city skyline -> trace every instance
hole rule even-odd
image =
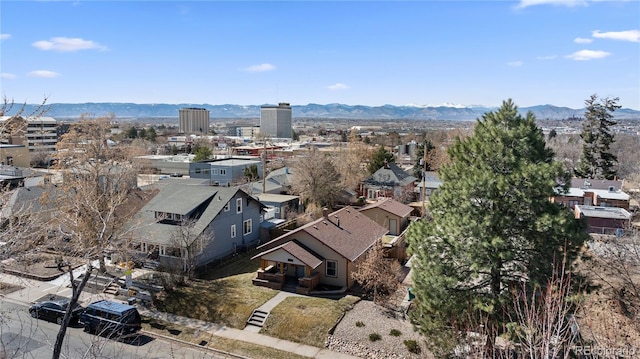
[[[372,106],[437,105],[442,104],[496,106],[509,97],[520,107],[548,104],[580,109],[591,93],[603,97],[619,97],[621,107],[640,110],[640,1],[542,0],[517,1],[245,1],[237,2],[215,1],[3,1],[0,14],[1,94],[18,102],[39,103],[46,96],[49,103],[103,102],[221,104],[253,105],[286,102],[296,105],[335,103]]]

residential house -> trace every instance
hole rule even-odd
[[[382,241],[384,246],[387,250],[388,255],[401,261],[406,259],[406,252],[407,244],[405,238],[405,232],[409,225],[411,213],[413,212],[413,208],[407,205],[390,198],[381,198],[375,202],[367,205],[359,211],[380,225],[388,229],[388,234],[384,236]]]
[[[196,266],[203,265],[215,260],[231,255],[250,246],[257,245],[261,239],[259,230],[264,205],[237,187],[221,187],[183,184],[176,181],[168,181],[162,185],[160,192],[142,208],[132,223],[133,231],[133,249],[163,265],[171,267],[180,266],[185,259],[187,242],[180,237],[184,226],[190,226],[189,232],[193,239],[192,243],[197,247]]]
[[[261,181],[263,180],[252,182],[242,187],[246,187],[247,192],[254,194],[258,193],[281,194],[289,194],[291,187],[293,173],[290,167],[283,167],[278,169],[273,170],[267,174],[265,182]]]
[[[257,166],[257,175],[261,178],[263,165],[259,158],[247,156],[245,157],[238,156],[229,158],[209,160],[189,163],[189,177],[195,178],[209,179],[212,186],[229,186],[241,183],[245,183],[245,169],[253,166]]]
[[[442,185],[442,181],[440,180],[437,172],[427,171],[424,176],[422,180],[416,182],[415,188],[417,196],[417,200],[421,201],[424,199],[428,199],[433,193],[436,190]]]
[[[588,227],[587,231],[591,233],[608,234],[612,234],[621,235],[625,229],[630,228],[632,215],[628,211],[622,208],[610,207],[604,207],[584,205],[575,205],[574,208],[575,218],[578,219],[582,218],[586,220]]]
[[[406,203],[410,202],[413,198],[416,178],[410,175],[394,163],[386,163],[385,165],[360,184],[360,193],[369,200],[373,200],[379,197],[388,197],[393,198],[401,202]]]
[[[626,193],[622,191],[622,181],[614,180],[604,180],[584,179],[574,178],[567,193],[558,194],[552,198],[552,202],[561,204],[570,209],[574,209],[576,205],[594,206],[622,208],[629,211],[630,201],[630,196]]]
[[[292,280],[298,293],[309,294],[320,285],[343,289],[351,287],[354,283],[353,274],[359,262],[363,261],[368,250],[381,240],[389,230],[352,207],[348,206],[329,214],[326,208],[321,218],[282,235],[258,247],[261,252],[252,258],[260,260],[261,264],[253,284],[277,289],[281,289],[287,281]]]
[[[269,209],[273,209],[274,216],[270,218],[287,219],[288,214],[298,215],[302,209],[299,196],[298,196],[264,193],[260,193],[255,195],[256,198]]]

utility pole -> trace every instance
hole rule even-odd
[[[425,185],[426,187],[426,169],[427,159],[426,161],[427,147],[426,142],[425,140],[423,147],[423,154],[422,163],[423,167],[422,172],[422,186],[421,190],[422,204],[422,209],[421,213],[423,218],[425,217],[426,213],[425,203],[425,199],[426,195],[425,194],[426,190]]]

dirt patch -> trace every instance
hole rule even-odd
[[[21,289],[24,287],[20,287],[22,286],[6,283],[0,282],[0,294],[5,295]]]
[[[6,273],[12,274],[27,278],[45,281],[52,280],[66,273],[69,265],[73,268],[79,267],[82,263],[79,259],[71,257],[57,255],[49,253],[36,253],[32,254],[26,254],[18,258],[13,258],[0,262],[0,270]],[[59,267],[58,264],[60,261],[64,265]]]

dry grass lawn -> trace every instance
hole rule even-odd
[[[233,328],[242,329],[254,309],[260,306],[277,294],[277,291],[262,287],[254,286],[250,281],[255,277],[255,273],[244,273],[225,278],[208,281],[197,281],[186,287],[179,287],[167,293],[165,297],[156,299],[154,303],[160,311],[172,313],[178,315],[226,325]]]
[[[305,297],[288,297],[281,303],[272,310],[261,331],[262,334],[317,347],[324,347],[328,332],[337,322],[347,307],[357,302],[359,298],[352,296],[346,296],[338,300],[321,298]]]
[[[206,347],[211,348],[224,352],[256,359],[270,359],[274,358],[285,359],[302,359],[306,357],[272,348],[241,341],[232,340],[215,336],[209,333],[196,333],[194,329],[180,326],[175,324],[148,318],[143,318],[143,330],[157,334]]]

